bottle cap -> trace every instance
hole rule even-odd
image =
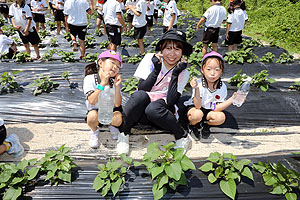
[[[4,121],[1,117],[0,120],[0,126],[4,125]]]

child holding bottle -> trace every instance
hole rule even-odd
[[[187,114],[188,120],[190,124],[190,128],[194,133],[196,137],[200,137],[197,126],[200,125],[202,126],[202,131],[201,133],[203,138],[207,138],[210,134],[210,125],[220,125],[224,123],[226,118],[224,112],[223,112],[227,107],[231,105],[236,94],[235,92],[230,98],[226,100],[227,94],[227,88],[224,82],[223,83],[220,77],[224,71],[224,58],[218,53],[213,51],[209,53],[205,54],[202,60],[201,67],[202,76],[200,79],[194,78],[189,82],[193,90],[192,98],[188,101],[184,102],[184,105],[187,106]]]
[[[121,75],[118,74],[120,69],[122,66],[122,61],[119,53],[111,50],[107,50],[100,54],[97,61],[94,63],[90,64],[85,67],[85,76],[83,84],[83,90],[86,97],[86,105],[88,110],[86,118],[86,121],[91,130],[89,144],[91,148],[98,148],[99,145],[98,140],[99,131],[98,112],[98,97],[100,93],[104,90],[105,86],[109,86],[111,83],[115,89],[114,105],[112,122],[109,127],[113,139],[117,139],[119,131],[116,127],[120,126],[122,122],[122,110],[121,103],[122,99],[121,95],[120,86],[122,79]],[[111,78],[114,78],[114,83],[112,83]]]

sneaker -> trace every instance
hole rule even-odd
[[[120,133],[118,128],[115,127],[110,125],[109,127],[111,136],[113,140],[117,140],[118,138],[118,134]]]
[[[200,136],[201,138],[200,133],[198,129],[198,126],[196,125],[190,125],[189,123],[188,128],[189,134],[192,135],[190,136],[196,140],[200,140]]]
[[[128,154],[129,152],[129,135],[125,135],[123,131],[122,133],[120,133],[118,134],[117,147],[117,152],[120,156],[123,153]]]
[[[16,158],[20,157],[23,154],[24,150],[23,146],[20,144],[18,136],[14,134],[12,134],[8,136],[5,140],[7,142],[11,143],[12,146],[10,148],[7,152],[7,153],[12,155]]]
[[[202,138],[207,139],[210,135],[211,131],[210,133],[210,126],[205,122],[203,122],[202,127],[203,127],[201,132]]]
[[[184,138],[182,138],[176,141],[176,144],[174,148],[176,149],[177,148],[183,148],[184,150],[183,154],[187,154],[186,153],[190,148],[191,150],[192,145],[192,142],[190,138],[189,133],[188,136]]]
[[[95,130],[97,131],[92,131],[91,129],[90,134],[89,146],[92,148],[98,148],[99,145],[98,140],[99,133],[99,129]]]

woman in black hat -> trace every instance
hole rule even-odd
[[[139,78],[138,90],[129,99],[124,108],[123,124],[119,128],[120,132],[117,144],[117,150],[119,154],[129,152],[129,135],[132,127],[139,122],[144,123],[150,123],[161,128],[169,131],[174,134],[177,148],[184,148],[184,153],[190,148],[191,142],[186,131],[181,126],[175,116],[175,105],[182,93],[184,88],[188,81],[189,77],[189,72],[186,70],[187,64],[186,62],[180,62],[183,55],[189,56],[192,52],[192,45],[186,42],[186,34],[180,31],[168,30],[163,36],[157,45],[156,50],[160,52],[156,54],[151,53],[147,53],[139,65],[134,75],[135,77]]]

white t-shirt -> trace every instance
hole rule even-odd
[[[140,16],[134,15],[133,21],[132,23],[134,27],[139,28],[145,26],[147,24],[146,17],[147,8],[147,4],[145,0],[139,0],[136,5],[136,8],[135,8],[137,12],[141,13],[141,15]]]
[[[7,45],[13,44],[14,40],[13,40],[9,38],[5,35],[0,35],[0,55],[5,54],[7,54],[9,51],[9,46]]]
[[[165,77],[164,76],[168,71],[163,62],[162,63],[162,67],[157,79],[156,82],[149,93],[148,91],[147,93],[152,101],[159,100],[157,99],[162,99],[166,100],[169,85],[171,78],[172,73],[172,69]],[[134,75],[135,77],[140,78],[146,80],[147,78],[154,68],[154,66],[152,62],[152,58],[154,54],[155,53],[147,53],[139,65]],[[187,83],[189,78],[189,73],[187,69],[185,69],[179,74],[177,91],[178,91],[181,95]],[[163,77],[164,77],[163,81],[160,81]],[[157,83],[160,82],[159,84]]]
[[[243,30],[245,23],[246,20],[248,20],[248,17],[245,10],[244,12],[242,9],[238,8],[239,9],[235,9],[233,13],[229,14],[228,13],[227,23],[230,23],[231,25],[229,32],[230,31],[234,32]]]
[[[210,27],[217,28],[221,27],[222,23],[222,22],[226,20],[227,11],[226,10],[222,5],[216,4],[207,9],[203,16],[204,17],[206,18],[205,27]]]
[[[30,18],[32,19],[31,22],[29,30],[31,32],[33,32],[33,28],[35,25],[35,23],[33,19],[32,18],[32,14],[30,9],[28,5],[25,4],[24,7],[22,7],[18,8],[16,4],[17,3],[13,3],[9,8],[9,16],[13,17],[15,22],[16,27],[17,26],[21,26],[22,27],[22,31],[25,30],[27,23],[27,19]]]
[[[31,1],[30,3],[30,0],[25,0],[25,4],[30,5]]]
[[[48,7],[48,6],[45,0],[40,0],[42,1],[36,0],[32,0],[31,3],[32,13],[45,14],[46,12],[46,10],[42,11],[37,11],[37,9],[49,8]]]
[[[157,10],[159,9],[159,6],[161,2],[159,1],[161,0],[154,0],[154,9]]]
[[[103,5],[104,4],[100,4],[97,0],[96,7],[97,7],[102,8],[102,10],[100,10],[97,8],[97,10],[98,14],[103,15]]]
[[[204,87],[204,85],[202,82],[202,78],[201,78],[197,80],[197,81],[200,93],[200,96],[202,100],[202,107],[206,109],[208,109],[215,110],[216,106],[217,103],[221,103],[224,102],[227,96],[227,87],[224,82],[221,81],[221,85],[219,89],[217,89],[213,92],[212,92],[206,87]],[[193,105],[193,99],[195,95],[195,89],[193,89],[193,91],[192,98],[185,102],[184,104],[187,105]]]
[[[87,12],[90,8],[88,2],[85,0],[67,0],[64,5],[64,14],[68,16],[67,23],[70,24],[77,26],[83,26],[87,25],[88,21],[87,19],[87,15],[86,10]]]
[[[53,0],[53,4],[58,7],[58,10],[63,10],[64,9],[64,5],[58,4],[58,2],[60,2],[64,4],[65,2],[65,0]]]
[[[125,6],[126,7],[130,6],[128,5],[136,6],[136,4],[137,2],[133,0],[127,0]],[[127,9],[127,13],[133,15],[135,14],[129,9]]]
[[[151,16],[154,14],[154,3],[155,2],[151,1],[147,3],[147,8],[148,6],[146,13],[146,15]],[[148,9],[149,7],[149,11]]]
[[[173,24],[174,26],[177,22],[177,6],[175,1],[174,0],[170,0],[168,3],[168,4],[165,5],[165,9],[163,21],[163,26],[167,26],[167,28],[170,24],[171,18],[174,13],[175,15],[175,19]]]
[[[104,21],[106,25],[107,24],[121,26],[121,24],[118,19],[117,17],[117,13],[123,14],[121,8],[120,3],[115,0],[108,0],[103,6]]]
[[[125,7],[124,2],[121,2],[120,5],[122,11],[125,11]]]
[[[91,105],[88,100],[88,95],[95,91],[96,89],[97,84],[95,78],[95,74],[92,74],[85,76],[83,83],[83,91],[86,97],[86,106],[88,111],[96,109],[98,109],[99,106],[98,101],[95,105]],[[109,87],[109,85],[108,85],[104,87]]]

